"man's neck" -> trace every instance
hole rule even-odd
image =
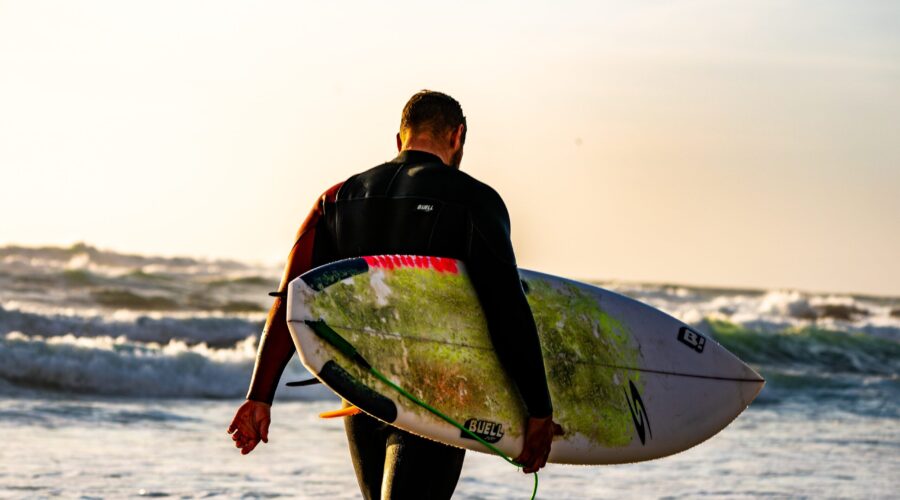
[[[403,144],[401,151],[413,150],[420,151],[432,154],[440,158],[445,165],[450,165],[451,160],[449,151],[447,151],[445,147],[441,147],[428,137],[420,137],[411,138]]]

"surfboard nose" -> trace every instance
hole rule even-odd
[[[744,378],[747,382],[741,384],[740,389],[741,397],[744,405],[748,406],[752,403],[762,390],[766,382],[764,378],[754,369],[742,361],[739,361],[745,374]]]
[[[766,381],[757,371],[726,348],[717,342],[713,342],[709,347],[710,354],[714,354],[711,358],[710,372],[737,383],[733,390],[736,397],[740,400],[740,412],[751,404],[763,389]]]

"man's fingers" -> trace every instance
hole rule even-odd
[[[236,441],[235,444],[237,448],[241,449],[242,454],[246,454],[250,452],[257,445],[255,444],[259,442],[258,438],[254,438],[245,436],[242,436],[240,440]]]
[[[550,442],[548,438],[548,442],[544,446],[529,447],[524,450],[515,461],[523,466],[523,472],[528,473],[535,472],[542,468],[546,465],[550,451]]]
[[[241,432],[245,434],[248,434],[251,428],[248,416],[242,409],[239,409],[232,421],[228,431],[230,433],[236,432]]]
[[[549,453],[547,453],[547,454],[543,456],[538,467],[536,468],[540,469],[546,466],[549,457]]]
[[[250,418],[244,418],[238,423],[239,430],[242,434],[248,437],[253,438],[257,438],[258,432],[256,428]]]
[[[543,459],[535,457],[535,459],[526,464],[527,463],[523,463],[523,472],[527,474],[535,472],[542,468],[546,465],[546,458]]]
[[[239,417],[240,413],[238,413],[233,419],[227,431],[230,434],[234,432],[238,429],[238,425]]]
[[[271,420],[269,416],[269,405],[254,402],[246,401],[237,411],[228,428],[228,432],[231,436],[236,447],[245,455],[249,453],[259,444],[260,440],[268,443],[268,433]]]
[[[530,463],[532,459],[530,451],[527,447],[521,452],[519,456],[514,459],[514,461],[524,466]]]
[[[546,464],[551,450],[550,447],[550,442],[548,442],[545,448],[542,449],[536,458],[535,463],[537,469],[543,468]]]
[[[259,441],[255,439],[253,440],[252,440],[248,443],[241,450],[241,454],[245,455],[251,452],[256,446]]]
[[[264,443],[268,443],[268,434],[270,422],[270,419],[265,419],[261,422],[260,429],[260,435],[261,439]]]
[[[525,442],[522,451],[515,461],[521,465],[524,473],[533,473],[546,466],[549,456],[554,436],[564,435],[564,429],[558,424],[548,417],[543,419],[532,419],[527,423]]]
[[[516,462],[520,464],[523,468],[523,472],[528,473],[534,472],[536,469],[535,467],[539,460],[540,459],[533,454],[531,449],[528,449],[521,454],[519,458],[516,459]]]
[[[534,458],[530,465],[530,468],[532,472],[538,471],[545,466],[549,455],[549,447],[548,449],[543,450],[537,455]]]

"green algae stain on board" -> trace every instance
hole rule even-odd
[[[626,380],[630,380],[642,388],[639,372],[632,372],[613,367],[622,366],[638,366],[638,349],[633,344],[632,335],[622,323],[603,311],[593,295],[572,284],[530,280],[528,298],[540,335],[548,381],[556,419],[568,432],[573,430],[585,436],[592,442],[610,447],[627,445],[633,437],[632,423],[622,391]]]
[[[423,340],[462,343],[481,348],[491,348],[483,317],[475,311],[480,310],[477,298],[466,277],[460,274],[440,273],[427,269],[401,268],[393,270],[378,269],[349,278],[327,288],[316,295],[310,311],[334,325],[362,331],[394,333]]]
[[[514,438],[520,435],[526,414],[518,395],[509,389],[511,382],[497,360],[475,292],[465,275],[402,266],[393,270],[377,268],[341,281],[314,295],[309,312],[323,319],[390,378],[421,399],[461,421],[474,416],[508,422],[507,433]],[[578,433],[598,444],[610,447],[627,445],[632,438],[631,421],[621,389],[628,377],[641,388],[640,377],[609,366],[636,366],[638,353],[625,326],[601,310],[594,296],[573,285],[531,280],[528,298],[538,327],[556,419],[569,434]],[[390,396],[392,391],[330,346],[323,347],[360,381]],[[405,409],[428,418],[437,418],[405,398],[394,398]]]
[[[419,398],[460,420],[476,416],[489,416],[510,422],[524,422],[525,413],[518,398],[507,389],[509,382],[492,349],[486,325],[475,292],[464,275],[414,268],[400,268],[393,270],[378,269],[346,279],[315,294],[309,310],[313,315],[323,319],[384,373]],[[332,357],[344,360],[341,365],[359,380],[385,394],[392,394],[392,390],[329,346],[325,346]],[[396,401],[407,410],[429,418],[435,418],[426,410],[403,398]],[[522,430],[516,427],[508,429],[510,435],[517,436]]]

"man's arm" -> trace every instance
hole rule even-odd
[[[292,280],[312,268],[317,227],[324,214],[326,204],[332,203],[341,184],[337,184],[325,192],[319,199],[299,229],[296,239],[288,258],[279,288],[280,296],[276,297],[268,315],[261,339],[246,401],[238,410],[228,430],[239,449],[245,454],[253,450],[260,440],[267,443],[270,418],[270,409],[279,380],[287,364],[293,356],[295,349],[286,320],[286,301],[283,294]]]
[[[553,436],[563,431],[552,420],[552,405],[547,385],[541,349],[533,316],[520,281],[510,238],[510,225],[508,213],[499,195],[491,190],[472,209],[472,233],[466,262],[474,286],[485,313],[492,342],[501,363],[518,389],[529,415],[525,431],[525,444],[522,452],[516,460],[525,466],[525,473],[541,468],[546,462]]]
[[[533,316],[522,287],[510,238],[510,225],[507,210],[499,196],[491,190],[472,211],[472,232],[466,265],[486,317],[491,338],[501,362],[517,387],[531,417],[546,417],[552,415],[552,406],[547,386],[541,349]]]

